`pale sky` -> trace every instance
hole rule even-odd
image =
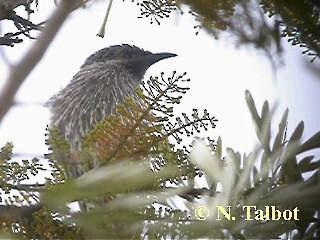
[[[305,121],[305,137],[309,137],[319,129],[320,115],[317,110],[319,101],[320,85],[319,77],[312,74],[304,65],[305,59],[301,54],[302,49],[289,46],[284,39],[285,52],[283,58],[285,66],[279,68],[275,79],[268,59],[262,53],[248,47],[236,48],[232,45],[230,40],[215,40],[203,31],[196,36],[193,26],[197,24],[190,15],[186,13],[182,16],[173,14],[169,19],[164,19],[159,26],[155,24],[150,24],[148,19],[138,19],[139,11],[138,7],[130,1],[114,1],[108,21],[104,40],[96,36],[107,8],[107,2],[99,2],[89,9],[76,11],[67,21],[48,50],[44,58],[27,79],[18,93],[16,100],[20,102],[31,103],[42,103],[18,106],[13,108],[6,117],[0,126],[0,146],[9,141],[13,141],[15,145],[14,151],[18,153],[41,154],[47,153],[47,148],[44,143],[45,137],[45,128],[49,121],[49,110],[41,105],[66,85],[77,71],[86,58],[97,50],[111,45],[124,43],[133,44],[153,52],[170,52],[178,54],[178,57],[162,61],[156,64],[149,69],[145,76],[156,75],[163,71],[169,76],[174,69],[179,73],[187,72],[190,79],[190,90],[176,110],[177,113],[182,112],[191,113],[192,108],[206,109],[219,120],[216,129],[201,135],[213,138],[221,136],[225,146],[231,147],[238,151],[249,152],[257,141],[249,112],[246,106],[244,95],[246,89],[250,90],[258,106],[260,112],[263,101],[268,100],[273,104],[276,100],[279,104],[275,117],[274,128],[278,127],[279,115],[289,106],[289,126],[288,133],[292,132],[294,126],[301,120]],[[10,61],[15,63],[34,41],[25,39],[23,44],[18,44],[14,48],[2,47]],[[40,12],[34,14],[34,22],[40,22],[54,8],[52,1],[39,6]],[[0,88],[6,76],[7,70],[4,62],[0,61]],[[2,32],[9,28],[3,27]]]

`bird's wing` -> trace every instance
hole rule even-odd
[[[114,64],[96,63],[84,67],[74,76],[71,82],[50,101],[53,114],[52,121],[52,125],[57,125],[61,130],[65,138],[69,140],[74,145],[78,145],[81,141],[81,137],[91,129],[95,123],[102,120],[107,116],[116,112],[116,107],[117,103],[123,103],[126,96],[133,96],[139,84],[138,80],[121,66]]]

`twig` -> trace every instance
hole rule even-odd
[[[48,21],[46,26],[35,43],[33,45],[19,63],[11,67],[10,73],[0,94],[0,123],[14,102],[14,98],[18,90],[26,78],[42,58],[48,47],[54,38],[69,14],[72,10],[77,0],[63,0],[60,1],[56,10]]]
[[[0,37],[0,45],[4,45],[13,47],[14,45],[14,43],[18,43],[22,42],[22,39],[20,39],[17,37],[14,38],[13,35],[9,34],[7,34],[2,37]]]
[[[30,36],[29,32],[32,30],[39,30],[43,28],[42,25],[46,22],[43,22],[37,25],[34,25],[34,27],[24,27],[24,29],[19,26],[17,27],[20,31],[13,33],[6,33],[4,36],[0,37],[0,45],[5,45],[13,47],[15,43],[20,43],[23,41],[22,39],[18,37],[21,33],[31,39],[35,39],[35,38]]]
[[[8,12],[12,11],[12,10],[21,5],[25,5],[26,6],[30,5],[31,2],[28,0],[0,0],[0,21],[7,18],[8,14]]]
[[[16,185],[12,184],[8,184],[5,186],[10,188],[10,190],[14,190],[28,192],[43,192],[45,189],[46,185],[44,184],[22,184]]]
[[[105,16],[101,27],[97,35],[98,36],[102,38],[105,36],[105,29],[108,17],[109,17],[110,10],[113,2],[113,0],[109,0],[109,3],[107,11]]]

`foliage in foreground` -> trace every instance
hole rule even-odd
[[[195,115],[178,119],[175,124],[171,119],[172,115],[171,105],[178,103],[182,95],[188,89],[181,86],[185,76],[174,73],[170,78],[151,78],[145,87],[146,96],[140,93],[144,104],[137,104],[128,99],[126,107],[121,106],[119,116],[111,116],[97,125],[85,139],[83,152],[78,154],[79,161],[87,172],[77,179],[68,179],[68,157],[76,157],[69,151],[68,143],[60,139],[56,131],[52,131],[49,140],[52,151],[49,157],[54,165],[53,178],[40,189],[25,185],[23,190],[38,196],[35,192],[42,192],[36,203],[19,200],[7,202],[1,206],[0,219],[3,233],[18,237],[33,238],[130,238],[196,238],[200,237],[217,238],[274,238],[285,235],[289,238],[319,238],[319,221],[316,217],[318,213],[320,192],[319,177],[320,162],[306,152],[320,147],[320,131],[306,141],[302,143],[303,121],[298,125],[288,139],[286,131],[288,111],[284,113],[275,137],[271,137],[271,115],[269,105],[266,101],[259,116],[251,94],[246,91],[246,100],[255,125],[259,144],[251,153],[242,155],[228,147],[224,152],[220,137],[216,142],[200,140],[195,141],[191,151],[185,148],[179,149],[174,142],[187,135],[192,135],[216,121],[213,117]],[[259,220],[246,221],[243,206],[251,205],[263,210],[265,206],[275,206],[282,211],[299,208],[299,220],[277,221],[264,221],[262,215]],[[20,182],[14,182],[10,169],[5,167],[14,162],[11,158],[12,145],[8,145],[0,152],[1,168],[1,190],[7,189],[14,190],[22,186]],[[216,206],[230,206],[236,219],[232,221],[224,219],[216,221]],[[204,221],[199,221],[193,213],[199,205],[206,206],[210,212],[210,216]],[[87,204],[89,210],[76,211],[68,209],[69,203],[79,202]],[[28,176],[27,169],[34,169],[37,165],[21,165],[21,175]],[[196,187],[200,177],[207,186],[203,188]],[[167,138],[171,136],[176,136],[170,142]],[[188,210],[182,210],[178,203]],[[9,197],[4,191],[2,195]],[[23,195],[25,200],[29,198]]]
[[[236,44],[241,45],[249,44],[258,49],[262,49],[273,61],[275,53],[280,53],[282,50],[280,42],[280,38],[286,38],[292,45],[302,47],[303,53],[311,57],[311,61],[319,59],[320,53],[319,31],[320,23],[320,5],[318,0],[294,0],[288,1],[266,0],[220,0],[210,1],[188,0],[131,0],[139,7],[140,13],[139,18],[149,18],[151,23],[161,23],[162,19],[169,17],[172,13],[177,12],[182,14],[186,10],[185,5],[191,15],[192,14],[198,23],[195,27],[198,33],[199,29],[204,29],[214,37],[217,38],[224,32],[230,33],[235,40]],[[41,6],[38,7],[39,2],[46,4],[46,1],[12,0],[10,4],[8,1],[0,1],[0,21],[5,19],[13,22],[18,31],[16,32],[9,32],[0,37],[0,45],[5,45],[12,46],[23,41],[22,35],[32,39],[31,33],[42,29],[42,23],[36,24],[16,14],[15,8],[24,5],[27,13],[32,16],[35,10],[41,10]],[[75,4],[75,8],[96,3],[92,0],[78,0]],[[110,9],[108,7],[106,19]],[[105,35],[98,33],[99,37]],[[269,21],[272,16],[273,22]]]
[[[320,23],[320,5],[319,1],[307,0],[293,0],[289,1],[267,0],[220,0],[210,1],[188,0],[134,0],[140,8],[141,17],[149,18],[152,24],[154,22],[160,24],[161,20],[176,11],[183,13],[185,5],[189,7],[188,8],[199,24],[194,28],[203,29],[216,38],[218,38],[222,33],[227,32],[234,38],[237,44],[249,44],[254,46],[255,48],[264,50],[271,59],[275,53],[283,51],[280,44],[280,38],[286,38],[292,45],[300,47],[304,49],[302,53],[311,57],[311,61],[319,59],[320,53],[319,31]],[[268,18],[272,17],[274,21],[273,24]]]

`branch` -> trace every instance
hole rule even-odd
[[[5,222],[10,222],[17,221],[23,217],[28,217],[32,216],[33,213],[41,209],[43,207],[39,204],[35,205],[27,206],[18,206],[10,205],[12,206],[4,205],[0,205],[0,221]]]
[[[43,192],[45,189],[46,185],[44,184],[21,184],[17,185],[11,184],[7,184],[6,188],[7,187],[11,189],[9,190],[14,190],[28,192]],[[1,185],[0,187],[1,189]]]
[[[25,5],[26,6],[28,4],[29,0],[9,0],[11,1],[5,0],[0,0],[0,20],[6,19],[8,15],[8,12],[12,11],[15,8],[21,5]]]
[[[72,10],[77,0],[61,0],[56,10],[47,23],[47,24],[43,31],[40,35],[38,39],[19,63],[11,67],[10,73],[0,94],[0,123],[14,102],[14,98],[18,90],[26,78],[31,72],[35,66],[39,63],[47,49],[62,25]]]

